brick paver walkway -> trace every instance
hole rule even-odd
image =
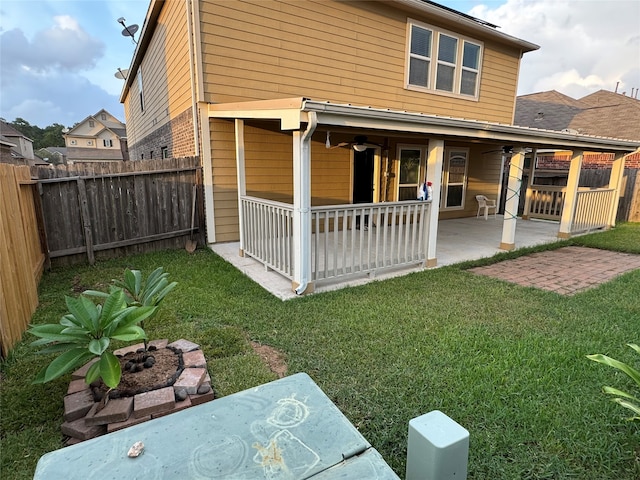
[[[617,276],[635,269],[640,269],[640,255],[608,251],[584,247],[570,246],[551,251],[535,253],[512,260],[508,260],[487,266],[470,269],[473,273],[494,277],[524,286],[530,286],[566,295],[572,295],[610,280]]]

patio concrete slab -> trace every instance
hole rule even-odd
[[[492,216],[487,220],[475,217],[440,221],[438,225],[437,257],[438,267],[492,256],[505,251],[499,248],[502,234],[503,216],[498,214],[496,217]],[[282,300],[294,299],[296,295],[292,290],[291,281],[278,273],[268,269],[261,263],[250,257],[239,257],[239,242],[210,244],[212,250],[271,293]],[[516,249],[557,242],[558,223],[545,221],[517,219]],[[403,267],[395,269],[352,277],[346,280],[320,281],[316,283],[315,293],[323,292],[365,284],[372,281],[388,279],[422,270],[424,267]]]
[[[627,272],[640,268],[640,255],[629,254],[575,246],[571,246],[550,251],[535,253],[512,260],[508,260],[486,266],[475,268],[468,270],[476,274],[489,276],[520,285],[538,288],[564,295],[572,295],[597,286]]]

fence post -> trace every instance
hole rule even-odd
[[[85,242],[89,264],[91,265],[95,264],[95,259],[92,233],[91,228],[91,222],[89,213],[86,189],[86,185],[84,179],[80,177],[77,180],[78,192],[80,204],[81,220],[82,220]]]

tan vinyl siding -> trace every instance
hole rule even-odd
[[[468,35],[471,39],[484,43],[483,58],[478,101],[404,89],[404,80],[407,14],[391,9],[380,2],[319,2],[308,0],[304,2],[271,1],[251,2],[201,1],[201,27],[203,47],[203,67],[206,100],[216,103],[301,96],[334,102],[431,113],[505,123],[511,123],[520,54],[518,49],[497,45],[489,40]],[[411,18],[433,24],[431,19],[411,14]],[[439,28],[454,30],[459,27],[448,25],[433,25]]]
[[[143,83],[144,113],[140,110],[139,92],[137,78],[132,84],[125,101],[128,122],[127,127],[129,142],[133,145],[161,126],[191,107],[191,84],[189,62],[189,48],[185,8],[185,3],[181,1],[166,1],[158,19],[158,24],[141,66]],[[138,71],[132,71],[130,75],[137,75]]]

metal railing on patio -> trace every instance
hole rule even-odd
[[[426,261],[428,241],[428,228],[431,203],[422,201],[397,202],[317,206],[311,208],[312,238],[312,281],[321,280],[373,272],[389,268],[420,264]],[[293,205],[246,196],[241,199],[243,218],[243,249],[245,253],[288,278],[293,279],[294,268],[292,256],[293,250]]]

